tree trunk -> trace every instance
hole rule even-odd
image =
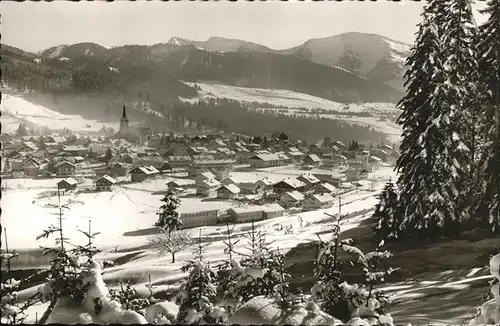
[[[175,253],[171,253],[172,257],[172,263],[175,263]]]

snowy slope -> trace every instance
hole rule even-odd
[[[66,115],[52,110],[43,106],[32,103],[28,101],[20,96],[11,95],[3,93],[1,105],[2,116],[2,128],[11,131],[16,130],[20,122],[28,122],[41,127],[45,126],[51,129],[56,130],[67,128],[75,132],[87,132],[98,131],[104,126],[113,128],[117,130],[119,124],[108,123],[104,124],[96,120],[85,119],[79,115]],[[3,120],[4,114],[10,118]]]

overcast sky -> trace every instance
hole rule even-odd
[[[398,3],[381,0],[374,2],[345,1],[341,2],[211,2],[131,2],[127,1],[110,3],[102,2],[2,2],[1,29],[2,42],[28,51],[38,51],[55,45],[85,42],[93,42],[106,46],[117,46],[127,44],[153,44],[166,42],[174,36],[203,41],[212,36],[236,38],[261,44],[274,49],[282,49],[297,46],[311,38],[326,37],[353,31],[380,34],[393,39],[409,43],[413,42],[423,3],[408,0]],[[476,13],[477,23],[482,23],[486,17]],[[475,10],[485,5],[481,3],[474,5]]]

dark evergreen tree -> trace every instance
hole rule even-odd
[[[182,222],[180,218],[180,214],[176,211],[180,205],[180,201],[175,195],[171,189],[167,189],[167,190],[164,196],[161,200],[164,204],[160,206],[159,219],[154,225],[155,226],[166,230],[169,234],[173,231],[180,229],[182,226]]]
[[[389,240],[398,238],[401,217],[398,199],[398,195],[396,191],[394,183],[390,180],[378,197],[379,201],[375,208],[373,216],[376,220],[377,224],[375,227],[375,231],[378,237],[382,240]]]
[[[475,161],[478,132],[478,121],[480,105],[480,100],[478,83],[477,40],[477,30],[472,11],[471,0],[448,1],[449,5],[443,18],[443,34],[441,42],[441,48],[444,53],[444,68],[447,82],[440,86],[446,96],[446,104],[449,108],[444,113],[449,115],[452,135],[451,141],[447,145],[451,154],[452,164],[458,162],[461,168],[457,168],[455,186],[459,193],[455,200],[461,213],[457,212],[455,219],[459,224],[461,218],[468,217],[470,207],[476,196],[473,176]]]
[[[401,155],[397,162],[396,168],[399,173],[398,186],[400,193],[400,205],[403,209],[404,218],[402,226],[408,237],[429,238],[441,236],[444,231],[453,232],[457,224],[462,218],[459,204],[454,200],[460,195],[458,191],[463,173],[462,165],[464,158],[462,148],[466,147],[461,140],[462,116],[450,99],[452,92],[444,65],[446,59],[441,42],[443,38],[444,15],[448,9],[448,1],[435,0],[429,2],[422,14],[424,20],[420,23],[416,42],[407,61],[408,70],[405,75],[407,91],[406,95],[397,105],[403,111],[397,123],[403,127],[403,137],[401,147]]]
[[[479,169],[477,174],[480,181],[480,196],[475,211],[477,215],[488,223],[493,231],[499,232],[500,228],[500,127],[499,119],[500,101],[500,1],[494,0],[489,0],[483,13],[490,15],[488,20],[479,28],[479,37],[478,52],[479,50],[480,83],[483,88],[484,109],[482,123],[482,134],[484,137],[484,147],[481,148]]]

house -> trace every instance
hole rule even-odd
[[[192,160],[191,157],[187,156],[169,156],[167,160],[172,168],[172,169],[183,168],[188,168],[191,164]]]
[[[322,159],[320,158],[315,154],[309,154],[304,157],[303,162],[304,165],[318,166],[322,163]]]
[[[204,210],[200,209],[196,209],[186,208],[189,210],[180,212],[180,216],[183,223],[183,228],[189,228],[209,225],[213,225],[217,224],[218,219],[219,215],[219,210],[215,209]]]
[[[202,181],[209,180],[214,180],[216,179],[214,174],[210,172],[203,172],[201,173],[195,177],[195,180],[196,184],[200,184]]]
[[[327,209],[333,206],[333,203],[334,199],[330,194],[326,193],[322,194],[315,194],[305,199],[302,204],[302,207],[304,211],[309,211],[323,209]]]
[[[217,190],[217,198],[224,199],[233,199],[242,191],[236,185],[232,184],[228,185],[223,185],[219,188]]]
[[[188,146],[184,144],[180,143],[173,143],[169,146],[168,150],[163,153],[164,158],[165,157],[176,156],[189,156]]]
[[[292,164],[301,164],[304,156],[305,156],[305,154],[299,151],[294,148],[295,150],[292,151],[289,149],[288,155],[290,158]]]
[[[140,166],[133,169],[129,172],[131,175],[131,181],[134,182],[141,182],[145,180],[145,179],[153,176],[159,174],[159,172],[155,167],[149,166]]]
[[[136,154],[132,154],[127,153],[120,155],[119,160],[120,161],[124,163],[132,164],[137,161],[138,157]]]
[[[67,191],[76,189],[77,185],[77,181],[74,179],[70,177],[68,178],[66,178],[58,182],[57,185],[58,189],[61,189]]]
[[[119,162],[117,162],[109,165],[110,168],[112,172],[112,176],[126,176],[128,171],[127,167],[123,164]]]
[[[322,182],[326,182],[331,184],[336,187],[340,187],[342,183],[342,178],[338,176],[338,177],[335,176],[331,173],[314,173],[313,175],[317,178]]]
[[[113,178],[107,175],[104,175],[104,176],[96,180],[95,185],[95,189],[98,191],[110,191],[112,186],[116,184],[116,180]]]
[[[18,151],[21,152],[34,152],[38,151],[39,148],[34,143],[30,141],[26,141],[18,147]]]
[[[67,160],[61,160],[54,166],[56,170],[56,174],[59,176],[69,176],[74,175],[76,170],[76,166],[74,163],[70,162]]]
[[[213,179],[209,179],[211,180],[204,180],[197,184],[196,189],[196,194],[205,197],[215,197],[217,194],[217,189],[219,188],[220,184],[219,182]]]
[[[261,179],[256,182],[257,189],[257,193],[269,194],[273,193],[274,190],[273,187],[275,183],[267,177],[266,177],[262,179]]]
[[[248,158],[248,163],[254,168],[263,168],[279,166],[285,165],[286,163],[284,158],[280,158],[277,154],[273,154],[269,153],[270,154],[255,154]]]
[[[313,144],[309,146],[309,153],[312,154],[317,155],[321,155],[321,146],[318,144]]]
[[[281,195],[279,199],[279,201],[283,206],[284,207],[288,208],[289,207],[297,207],[304,199],[304,195],[301,193],[297,191],[289,191],[291,192],[286,192]]]
[[[303,189],[307,190],[311,189],[315,186],[321,183],[321,181],[313,175],[311,174],[302,174],[302,175],[297,178],[297,179],[305,184],[305,188]]]
[[[230,172],[233,168],[235,161],[233,160],[225,160],[221,159],[219,160],[193,160],[192,166],[188,170],[188,176],[193,177],[203,172],[209,171],[213,173],[216,179],[221,180],[228,177]]]
[[[234,150],[235,154],[235,160],[237,164],[246,164],[251,154],[249,150],[245,148],[239,148]]]
[[[21,163],[19,168],[23,171],[26,176],[35,177],[38,175],[41,166],[41,162],[36,159],[32,157],[30,157]]]
[[[272,204],[271,204],[263,206],[264,212],[264,219],[269,219],[283,216],[284,210],[285,209],[278,204],[274,203]]]
[[[264,219],[264,211],[261,206],[257,206],[251,205],[253,206],[247,206],[230,208],[227,212],[235,223],[245,223],[253,221],[259,221]]]
[[[81,146],[64,146],[63,149],[63,151],[71,155],[72,156],[87,156],[89,151],[88,148]]]
[[[175,179],[177,180],[173,180],[167,183],[167,186],[170,188],[180,189],[184,189],[195,186],[195,182],[193,180],[187,179]]]
[[[368,155],[364,157],[364,168],[369,172],[377,171],[381,166],[382,162],[382,159],[376,156]]]
[[[304,190],[306,185],[302,182],[296,179],[285,179],[273,185],[273,189],[274,193],[279,194],[286,192],[295,191],[302,191]]]
[[[358,169],[350,168],[346,170],[346,178],[348,182],[361,180],[367,178],[369,172],[365,169]]]
[[[313,188],[314,192],[318,194],[325,193],[329,193],[331,194],[336,192],[337,190],[337,188],[329,183],[320,183]]]

